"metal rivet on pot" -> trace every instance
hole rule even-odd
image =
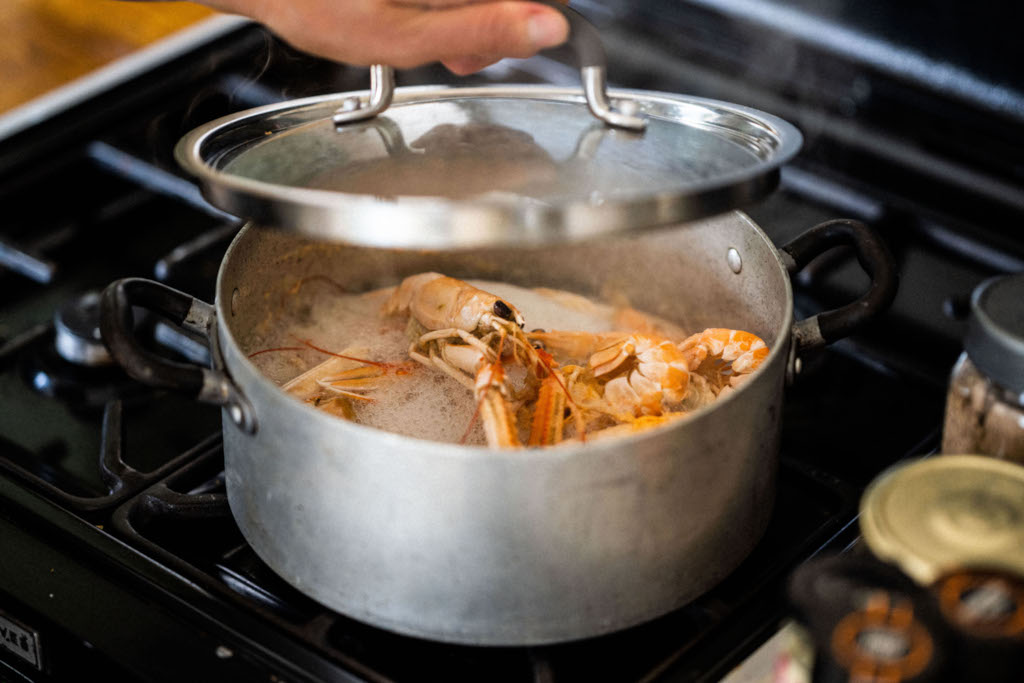
[[[240,297],[240,293],[238,288],[234,288],[231,296],[230,303],[230,314],[235,317]]]
[[[794,361],[794,374],[799,375],[802,371],[802,359],[798,356]]]
[[[734,273],[739,274],[742,269],[742,260],[738,251],[734,248],[730,247],[727,252],[727,261],[729,266]]]
[[[635,116],[639,111],[638,103],[634,100],[617,100],[614,104],[620,113],[627,116]]]
[[[242,425],[244,416],[241,407],[237,405],[231,405],[229,408],[229,414],[233,422],[238,425]]]
[[[361,101],[359,97],[352,96],[354,97],[349,97],[344,100],[338,110],[341,112],[348,112],[357,110],[361,105]]]
[[[231,649],[225,646],[221,645],[216,648],[215,652],[216,656],[220,659],[228,659],[232,657],[234,653]]]

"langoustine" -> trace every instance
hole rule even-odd
[[[610,319],[631,329],[599,333],[576,331],[524,332],[524,316],[511,302],[461,280],[431,272],[406,277],[380,308],[384,316],[407,315],[408,358],[452,377],[473,393],[487,443],[497,448],[550,445],[567,438],[584,440],[642,431],[683,417],[754,371],[768,355],[768,348],[758,336],[741,330],[711,328],[687,337],[669,327],[651,325],[651,319],[636,310]],[[390,364],[351,359],[349,364],[333,359],[291,381],[285,388],[299,396],[312,383],[341,397],[320,407],[352,420],[352,401],[371,400]],[[324,403],[322,393],[313,392],[313,403]],[[354,357],[364,349],[347,349]]]
[[[385,315],[409,314],[417,335],[409,347],[409,356],[424,365],[435,367],[455,379],[474,392],[488,444],[493,447],[506,448],[522,446],[516,414],[536,391],[535,387],[556,377],[549,356],[536,350],[523,331],[524,319],[518,309],[494,295],[479,289],[464,281],[432,272],[409,276],[398,286],[383,308]],[[539,424],[531,426],[531,446],[545,443],[549,440],[536,435],[553,433]],[[512,382],[507,368],[511,365],[526,371],[518,382]],[[534,409],[534,421],[545,422],[548,417]],[[550,409],[557,410],[558,406],[551,404]]]
[[[594,334],[571,331],[534,332],[527,336],[562,358],[578,359],[575,363],[562,365],[569,391],[579,405],[591,412],[611,417],[616,424],[631,423],[634,431],[649,428],[686,414],[689,410],[717,397],[725,387],[734,387],[762,363],[770,351],[764,341],[750,332],[720,328],[710,328],[678,342],[663,337],[616,332]],[[704,394],[703,400],[685,401],[698,390]],[[627,430],[619,428],[615,432],[624,434]]]

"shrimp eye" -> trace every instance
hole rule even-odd
[[[498,300],[492,305],[492,310],[495,315],[505,320],[512,321],[514,317],[512,309],[507,304],[500,300]]]

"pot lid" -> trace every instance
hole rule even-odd
[[[860,528],[868,547],[881,559],[895,563],[906,573],[921,584],[930,584],[944,574],[964,569],[989,569],[1024,576],[1024,466],[978,455],[944,455],[898,467],[882,475],[869,486],[861,501]]]
[[[265,224],[323,239],[383,247],[458,248],[500,244],[539,244],[670,225],[728,211],[767,195],[778,183],[779,167],[799,150],[802,136],[791,124],[771,115],[734,104],[680,95],[631,90],[604,91],[604,54],[593,28],[572,11],[562,7],[570,19],[572,41],[581,64],[582,89],[544,86],[439,87],[393,88],[393,71],[380,65],[371,68],[371,91],[304,99],[249,110],[214,121],[189,133],[175,149],[181,165],[198,177],[207,198],[221,209]]]

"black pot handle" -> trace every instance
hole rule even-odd
[[[223,371],[170,360],[145,349],[134,336],[133,306],[149,310],[160,315],[176,325],[205,336],[215,359],[220,359],[216,337],[216,314],[212,306],[187,294],[155,281],[138,278],[125,278],[114,282],[105,289],[101,298],[101,332],[105,343],[112,356],[133,379],[152,387],[175,391],[208,403],[225,407],[232,421],[249,433],[256,430],[250,406]]]
[[[864,223],[850,219],[835,219],[814,226],[781,248],[780,252],[789,272],[793,275],[809,264],[813,259],[832,248],[840,246],[852,246],[861,266],[872,279],[867,292],[857,300],[837,309],[823,312],[795,324],[793,334],[797,353],[821,347],[850,335],[887,309],[895,297],[898,285],[898,270],[895,260],[877,232]]]

